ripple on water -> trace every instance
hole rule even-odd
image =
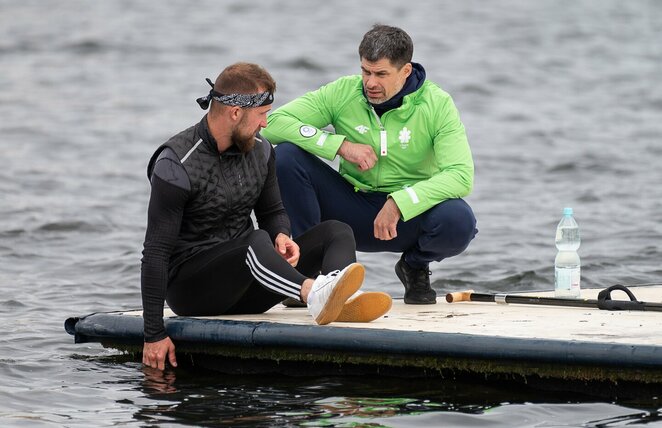
[[[97,232],[104,231],[105,227],[101,227],[97,224],[93,224],[82,220],[66,220],[62,221],[57,221],[45,223],[37,227],[35,231],[50,232],[73,232],[77,231],[84,232]]]
[[[6,312],[22,309],[28,307],[23,302],[13,299],[9,299],[11,300],[0,301],[0,312],[3,312],[8,311]]]

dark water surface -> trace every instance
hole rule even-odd
[[[144,171],[151,152],[165,139],[198,120],[202,113],[193,100],[207,91],[204,77],[215,77],[224,66],[241,59],[266,65],[278,82],[277,105],[344,74],[359,72],[356,49],[363,33],[376,21],[405,27],[415,41],[415,59],[426,67],[429,77],[453,95],[467,129],[476,163],[475,192],[467,199],[477,214],[480,233],[465,254],[432,266],[434,285],[441,292],[471,287],[478,291],[550,290],[553,282],[554,229],[564,206],[573,206],[582,232],[582,286],[600,287],[617,283],[660,283],[662,275],[662,1],[416,1],[229,1],[173,2],[0,0],[0,184],[0,321],[4,327],[0,345],[0,426],[179,426],[186,425],[281,426],[589,426],[662,425],[657,393],[630,400],[545,391],[532,387],[472,381],[228,376],[184,369],[154,377],[134,362],[96,344],[76,345],[61,327],[67,316],[140,307],[139,262],[145,226],[148,184]],[[398,256],[387,254],[359,254],[368,271],[366,287],[401,296],[402,288],[391,269]]]

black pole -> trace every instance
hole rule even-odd
[[[625,287],[621,285],[615,285],[604,290],[599,293],[598,299],[586,299],[564,298],[542,297],[505,294],[495,294],[475,293],[471,290],[462,292],[448,293],[446,296],[447,303],[452,303],[461,301],[492,302],[500,304],[521,304],[575,307],[596,308],[604,310],[662,311],[662,304],[637,301],[633,294]],[[631,300],[611,300],[610,292],[616,290],[624,291]]]

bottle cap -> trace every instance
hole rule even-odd
[[[570,207],[565,207],[563,211],[563,215],[565,216],[569,216],[573,215],[573,209]]]

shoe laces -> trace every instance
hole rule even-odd
[[[335,270],[330,272],[326,274],[325,273],[325,277],[331,279],[329,278],[334,278],[336,276],[340,273],[340,270]]]
[[[429,278],[432,272],[428,269],[412,269],[411,274],[413,278],[412,284],[412,288],[418,289],[422,289],[426,290],[432,287],[429,282]]]
[[[326,284],[332,281],[340,272],[340,270],[335,270],[323,275],[324,276],[323,283]]]

